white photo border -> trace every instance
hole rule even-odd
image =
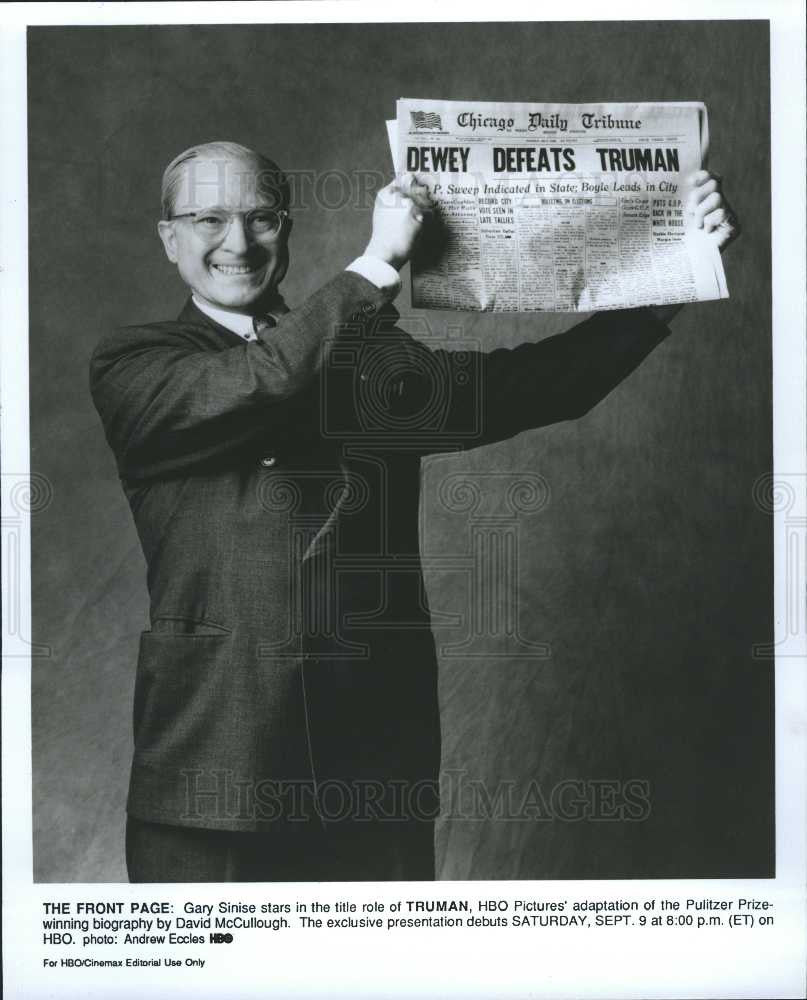
[[[484,4],[412,0],[404,7],[358,0],[315,2],[242,3],[93,3],[7,4],[2,12],[2,184],[0,188],[0,310],[2,338],[1,397],[3,642],[2,710],[3,866],[3,969],[7,997],[140,997],[156,988],[158,996],[245,997],[249,995],[379,997],[799,997],[804,995],[807,928],[805,917],[807,782],[807,627],[804,615],[804,535],[807,530],[805,371],[805,9],[801,0],[681,0],[664,12],[650,14],[645,4],[615,0],[608,4],[566,0],[557,18],[542,9],[540,20],[769,20],[771,41],[774,442],[773,498],[782,490],[796,499],[786,512],[774,503],[776,663],[776,878],[767,880],[637,880],[614,882],[451,882],[417,885],[418,898],[589,897],[698,894],[726,898],[740,894],[774,900],[778,923],[768,936],[727,929],[706,938],[678,930],[673,938],[606,929],[589,938],[542,933],[540,939],[511,932],[407,931],[407,960],[402,959],[400,937],[338,931],[313,937],[291,930],[271,940],[271,952],[245,944],[221,953],[205,948],[210,960],[202,976],[189,969],[174,977],[164,971],[63,970],[56,975],[44,969],[41,924],[43,900],[106,899],[284,900],[298,897],[365,900],[406,896],[400,884],[318,885],[262,885],[171,887],[47,885],[32,883],[30,665],[25,638],[31,636],[30,524],[21,499],[29,478],[28,370],[26,25],[50,24],[220,24],[224,9],[229,23],[534,21],[535,5],[520,0],[492,10]],[[786,518],[801,523],[801,564],[791,565],[784,543]],[[715,59],[729,58],[715,38]]]

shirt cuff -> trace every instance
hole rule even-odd
[[[401,279],[396,269],[389,264],[377,257],[362,255],[347,266],[346,270],[356,273],[363,277],[378,288],[390,301],[396,297],[401,288]]]

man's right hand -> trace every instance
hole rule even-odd
[[[415,244],[424,224],[424,217],[434,209],[428,188],[420,182],[415,174],[405,173],[399,178],[380,190],[377,194],[374,207],[371,238],[365,251],[366,255],[379,258],[399,270],[411,257]]]

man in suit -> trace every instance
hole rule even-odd
[[[237,144],[217,142],[186,150],[165,169],[159,237],[192,294],[177,320],[120,329],[102,339],[92,356],[91,388],[136,524],[148,567],[151,627],[141,635],[134,701],[134,755],[127,807],[127,864],[131,881],[433,879],[440,745],[436,657],[418,550],[419,461],[424,454],[481,446],[524,430],[583,415],[631,372],[664,337],[677,306],[599,313],[560,336],[488,354],[431,350],[395,327],[399,274],[430,222],[428,195],[409,175],[378,194],[367,251],[295,309],[288,309],[278,289],[289,263],[289,184],[275,163]],[[690,209],[721,247],[738,232],[715,179],[704,172],[695,177]]]

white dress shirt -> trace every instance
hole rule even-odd
[[[363,255],[352,262],[345,270],[359,274],[387,295],[389,302],[399,293],[401,285],[401,279],[395,268],[379,258]],[[252,315],[217,308],[200,300],[193,294],[192,299],[197,308],[222,326],[238,335],[248,342],[257,340]],[[266,313],[277,319],[289,310],[282,298],[278,295],[271,308]]]

